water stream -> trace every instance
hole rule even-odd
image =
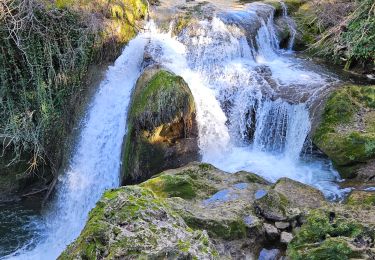
[[[126,113],[132,89],[142,69],[142,63],[145,52],[156,62],[184,78],[190,87],[196,102],[200,150],[203,160],[229,172],[244,170],[256,172],[272,182],[285,176],[319,188],[330,199],[340,198],[344,191],[338,188],[339,177],[328,160],[315,158],[312,154],[303,153],[311,127],[310,110],[319,94],[329,89],[336,78],[315,65],[295,57],[292,52],[279,49],[279,42],[273,23],[274,10],[271,6],[255,3],[247,5],[241,10],[223,12],[209,20],[202,20],[186,28],[179,37],[172,36],[170,32],[161,32],[152,21],[148,25],[149,29],[132,40],[113,66],[109,68],[106,76],[88,109],[87,115],[82,123],[82,132],[66,173],[59,179],[56,198],[40,220],[30,220],[39,225],[34,237],[34,242],[20,247],[17,251],[5,258],[30,259],[54,259],[77,237],[84,226],[89,211],[96,203],[105,189],[119,186],[121,143],[126,130]],[[247,29],[248,25],[259,28],[251,35]],[[288,47],[293,46],[293,34]]]

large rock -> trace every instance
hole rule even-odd
[[[283,195],[293,204],[298,207],[303,208],[317,208],[322,206],[325,202],[324,196],[322,192],[312,187],[302,183],[293,180],[288,178],[280,178],[276,183],[273,189],[279,193]]]
[[[128,130],[123,147],[123,162],[122,174],[124,183],[132,183],[141,181],[147,179],[153,175],[166,169],[176,168],[199,159],[197,140],[197,129],[195,117],[195,106],[193,97],[187,84],[181,77],[177,76],[170,72],[156,66],[146,69],[138,80],[133,94],[128,117]]]
[[[59,259],[132,259],[136,258],[157,259],[165,258],[170,259],[255,259],[261,251],[260,257],[264,257],[263,247],[281,244],[288,245],[288,254],[291,259],[328,259],[335,254],[342,257],[369,257],[374,247],[375,210],[373,206],[344,205],[336,203],[320,202],[321,193],[292,180],[283,179],[273,186],[257,175],[245,172],[230,174],[219,170],[209,164],[199,163],[192,163],[181,168],[164,171],[139,185],[128,186],[106,192],[91,214],[85,228],[75,242],[70,245]],[[320,199],[312,201],[305,198],[304,192]],[[274,216],[281,216],[283,223],[276,222]],[[302,199],[296,202],[299,195]],[[319,210],[311,209],[318,206]],[[316,255],[320,257],[311,258]]]
[[[315,145],[327,155],[331,158],[343,178],[355,178],[360,180],[369,181],[375,177],[375,86],[357,86],[352,85],[340,88],[333,92],[326,102],[320,123],[313,136],[313,141]]]
[[[168,259],[210,259],[217,258],[219,253],[221,258],[236,258],[244,256],[254,257],[254,253],[264,239],[264,233],[262,227],[263,221],[256,217],[252,204],[254,200],[254,191],[260,188],[266,188],[267,182],[254,174],[243,172],[232,174],[225,173],[208,164],[192,163],[182,168],[166,171],[139,185],[127,186],[106,192],[91,212],[85,228],[75,242],[70,245],[60,257],[60,259],[131,259],[139,257],[146,257],[154,259],[161,259],[163,255]]]
[[[66,249],[59,259],[173,259],[208,259],[217,254],[210,241],[206,233],[201,231],[194,231],[188,227],[180,216],[175,213],[165,201],[158,198],[148,189],[137,186],[129,186],[119,189],[106,192],[98,203],[96,207],[90,214],[88,222],[78,239]]]
[[[254,253],[260,248],[260,244],[265,240],[263,228],[263,220],[257,217],[254,210],[253,203],[255,199],[254,194],[256,190],[267,187],[267,182],[260,177],[254,174],[245,172],[241,172],[230,174],[223,172],[208,164],[198,164],[194,163],[185,167],[173,170],[169,170],[141,184],[141,186],[146,187],[150,189],[161,197],[165,197],[168,202],[172,207],[185,221],[187,225],[195,230],[206,230],[216,247],[218,252],[222,257],[237,258],[244,255],[254,257]]]

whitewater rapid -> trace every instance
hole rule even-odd
[[[311,126],[309,107],[313,101],[315,94],[328,86],[332,79],[328,74],[315,72],[305,68],[306,62],[295,57],[291,54],[279,49],[279,44],[273,23],[273,8],[267,5],[249,5],[241,14],[241,18],[255,19],[261,25],[252,43],[239,26],[228,25],[220,16],[198,22],[193,29],[187,27],[178,38],[170,32],[162,32],[151,20],[145,32],[139,34],[124,50],[122,54],[108,70],[87,111],[87,115],[82,123],[82,130],[67,171],[58,180],[56,198],[38,223],[40,227],[35,248],[24,247],[6,258],[27,259],[54,259],[78,236],[85,224],[88,214],[105,190],[119,186],[119,177],[122,141],[126,131],[126,116],[132,89],[142,70],[142,63],[145,55],[174,73],[183,77],[190,87],[196,103],[199,138],[199,145],[202,161],[210,163],[225,171],[232,172],[243,170],[254,172],[273,182],[282,177],[288,177],[319,188],[328,198],[340,198],[344,191],[338,188],[339,177],[328,160],[314,158],[303,153]],[[259,16],[256,11],[261,9],[270,12],[269,16]],[[229,12],[234,18],[238,14]]]

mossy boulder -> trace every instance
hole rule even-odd
[[[253,209],[254,193],[257,189],[266,188],[266,184],[249,181],[248,177],[249,173],[243,172],[229,174],[219,170],[209,164],[199,163],[192,163],[181,168],[168,170],[139,185],[127,186],[118,189],[107,191],[91,212],[87,224],[79,237],[61,254],[60,259],[131,259],[135,258],[158,259],[165,257],[169,259],[232,259],[245,254],[254,257],[264,238],[262,227],[263,222],[260,218],[256,217]],[[257,177],[258,181],[262,181],[261,177]]]
[[[180,168],[165,171],[138,185],[128,186],[106,192],[90,214],[86,226],[79,237],[61,254],[60,259],[160,259],[164,257],[168,259],[255,259],[265,245],[281,245],[280,249],[288,247],[288,254],[291,259],[343,259],[350,257],[366,258],[374,248],[375,207],[364,207],[356,205],[322,202],[321,193],[312,188],[288,179],[282,179],[273,185],[254,174],[243,171],[231,174],[222,171],[208,164],[194,162]],[[305,200],[303,192],[319,198],[316,200]],[[300,195],[302,200],[295,201]],[[332,258],[336,253],[339,258]],[[312,209],[319,206],[319,210]]]
[[[368,207],[375,207],[375,192],[373,191],[367,191],[353,190],[349,195],[346,201],[346,204],[350,205],[354,205]]]
[[[122,171],[123,183],[130,183],[139,182],[147,179],[153,175],[167,169],[179,167],[189,162],[194,161],[199,159],[197,139],[197,129],[195,117],[196,113],[194,101],[192,94],[187,84],[181,77],[177,76],[172,73],[157,66],[151,68],[147,68],[138,80],[133,94],[128,117],[128,130],[123,147]]]
[[[273,221],[290,221],[296,219],[301,213],[299,209],[294,207],[290,202],[287,197],[280,193],[272,189],[271,189],[263,196],[255,201],[255,208],[258,214],[268,220]]]
[[[291,203],[295,206],[302,208],[316,208],[320,207],[324,205],[326,201],[322,192],[312,187],[302,183],[293,180],[288,178],[280,178],[276,183],[273,188],[277,192],[285,196],[288,200]]]
[[[253,236],[261,236],[261,226],[262,222],[255,216],[252,204],[254,200],[253,194],[257,189],[265,187],[267,182],[260,177],[254,174],[245,172],[240,172],[233,174],[228,174],[208,164],[204,164],[192,163],[185,167],[174,170],[169,170],[141,184],[142,187],[146,187],[150,189],[156,194],[167,199],[172,206],[182,217],[191,228],[196,229],[206,229],[211,238],[229,240],[229,241],[247,238],[251,229],[253,232]]]
[[[296,230],[294,238],[288,246],[287,254],[292,260],[297,259],[347,259],[351,258],[364,259],[370,259],[372,254],[371,252],[374,248],[374,241],[375,231],[373,226],[364,226],[359,221],[348,214],[336,214],[334,206],[329,210],[314,210],[309,213],[306,218],[306,223],[300,228]]]
[[[333,92],[328,99],[325,105],[321,120],[313,135],[313,143],[331,159],[343,178],[355,178],[367,181],[372,179],[375,175],[375,86],[362,86],[350,85],[338,89]]]
[[[167,202],[154,195],[150,190],[137,186],[129,186],[115,190],[111,190],[106,192],[98,203],[95,209],[90,212],[89,219],[79,238],[66,249],[58,259],[157,259],[209,259],[217,254],[205,231],[193,230],[187,226],[181,217],[169,206]]]

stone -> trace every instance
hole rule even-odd
[[[281,232],[280,238],[280,242],[284,244],[288,244],[292,241],[293,237],[293,235],[291,233],[283,231],[284,232]]]
[[[265,223],[264,222],[263,226],[266,234],[269,240],[275,240],[279,238],[279,232],[277,228],[271,224]]]
[[[198,137],[196,119],[195,117],[196,113],[194,99],[187,83],[180,77],[156,65],[144,69],[145,70],[137,81],[131,102],[128,117],[128,131],[123,145],[122,182],[126,184],[138,183],[147,179],[155,174],[167,169],[180,167],[190,162],[200,159],[197,139]]]
[[[59,259],[70,259],[74,258],[95,259],[100,258],[105,255],[104,259],[131,257],[138,253],[141,258],[145,255],[157,258],[163,254],[173,259],[217,259],[249,256],[260,250],[261,242],[266,240],[266,235],[263,228],[263,220],[255,215],[253,211],[253,204],[255,199],[253,195],[256,190],[268,188],[267,186],[248,178],[252,174],[245,172],[240,172],[229,174],[220,170],[209,164],[194,162],[180,168],[167,170],[138,185],[127,186],[106,192],[91,213],[86,226],[77,240],[69,246]]]
[[[299,209],[293,206],[290,202],[287,197],[280,193],[272,189],[267,192],[267,194],[258,199],[255,200],[254,206],[257,213],[266,219],[272,221],[289,221],[297,218],[301,213]]]
[[[189,228],[181,217],[172,210],[166,201],[158,198],[148,189],[137,186],[128,186],[113,190],[107,191],[94,209],[90,212],[89,219],[81,234],[61,255],[58,259],[117,259],[148,258],[159,259],[167,256],[171,258],[200,258],[204,259],[211,258],[217,254],[217,253],[206,232],[198,230],[194,231]]]
[[[276,183],[273,189],[279,193],[283,195],[294,205],[303,208],[314,208],[321,207],[325,202],[325,198],[322,192],[312,187],[302,183],[292,180],[288,178],[280,178]]]
[[[275,222],[275,225],[278,229],[282,230],[286,229],[290,227],[290,223],[288,222]]]
[[[259,254],[258,260],[275,260],[279,259],[279,257],[281,253],[279,249],[267,249],[263,248]]]
[[[375,206],[375,191],[370,191],[353,190],[355,191],[351,191],[347,199],[346,198],[346,203],[349,205],[354,205],[368,207]]]
[[[320,122],[315,128],[312,139],[315,145],[329,157],[333,161],[334,165],[339,172],[342,178],[353,178],[364,181],[371,181],[375,176],[375,86],[368,86],[348,85],[334,90],[326,101]]]

